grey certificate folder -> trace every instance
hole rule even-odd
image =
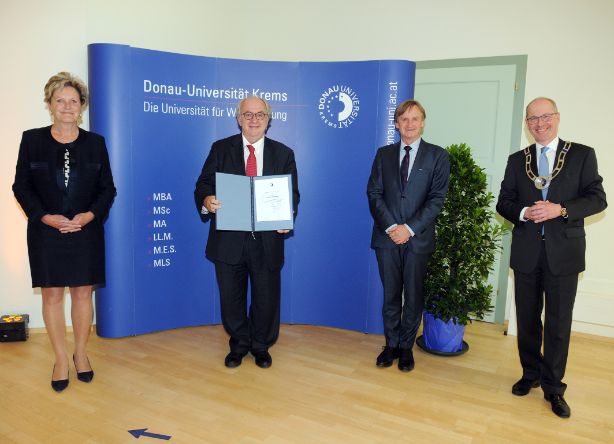
[[[282,229],[293,229],[292,175],[257,176],[251,177],[216,172],[216,198],[221,202],[221,207],[216,212],[216,228],[220,230],[243,231],[266,231]]]

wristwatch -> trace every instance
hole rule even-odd
[[[561,203],[561,207],[560,216],[566,219],[568,218],[567,208],[565,207],[563,203]]]

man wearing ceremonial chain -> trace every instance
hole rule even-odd
[[[552,411],[559,417],[566,418],[570,416],[570,408],[564,398],[566,384],[562,382],[565,373],[574,305],[579,275],[585,268],[585,241],[584,219],[605,210],[607,204],[594,148],[558,139],[560,117],[556,104],[552,99],[540,97],[530,102],[526,108],[526,125],[536,143],[509,156],[497,204],[497,212],[514,224],[510,263],[514,273],[519,355],[524,375],[511,387],[514,395],[523,396],[541,385],[545,398],[551,405]],[[541,314],[545,308],[545,321],[542,325]]]

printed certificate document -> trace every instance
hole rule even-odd
[[[275,221],[284,221],[292,219],[292,211],[290,202],[291,196],[291,183],[290,176],[278,177],[280,176],[273,177],[269,177],[254,181],[254,192],[256,215],[256,222]]]
[[[291,175],[259,176],[252,177],[222,173],[216,173],[216,197],[221,203],[221,208],[216,211],[216,229],[221,230],[244,231],[266,231],[282,229],[293,229],[293,217],[292,184]]]

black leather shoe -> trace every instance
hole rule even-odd
[[[399,356],[398,367],[400,371],[407,372],[412,371],[415,365],[412,349],[399,349]]]
[[[241,365],[244,354],[243,354],[236,352],[231,351],[225,358],[224,362],[226,367],[231,368],[235,368]]]
[[[393,363],[393,361],[399,357],[399,348],[393,348],[388,346],[384,346],[382,351],[377,358],[376,363],[377,367],[383,368],[390,367]]]
[[[544,394],[544,399],[550,402],[552,410],[556,415],[562,418],[570,418],[570,408],[561,394]]]
[[[78,380],[87,383],[91,382],[93,380],[94,374],[93,370],[82,372],[77,371],[77,369],[75,359],[73,354],[73,362],[74,362]],[[89,358],[88,360],[88,365],[89,363]],[[91,365],[90,363],[90,367],[91,369]]]
[[[539,379],[533,380],[527,379],[523,377],[513,385],[512,389],[512,393],[517,396],[524,396],[528,394],[532,388],[536,388],[540,386],[540,383]]]
[[[51,380],[51,386],[56,392],[60,392],[64,390],[68,387],[69,383],[68,374],[66,379],[58,380]],[[53,377],[53,373],[55,370],[55,364],[52,373],[52,379]]]
[[[271,367],[272,363],[272,358],[270,354],[266,350],[263,350],[259,351],[252,351],[253,357],[254,355],[256,365],[261,368],[267,368]]]

